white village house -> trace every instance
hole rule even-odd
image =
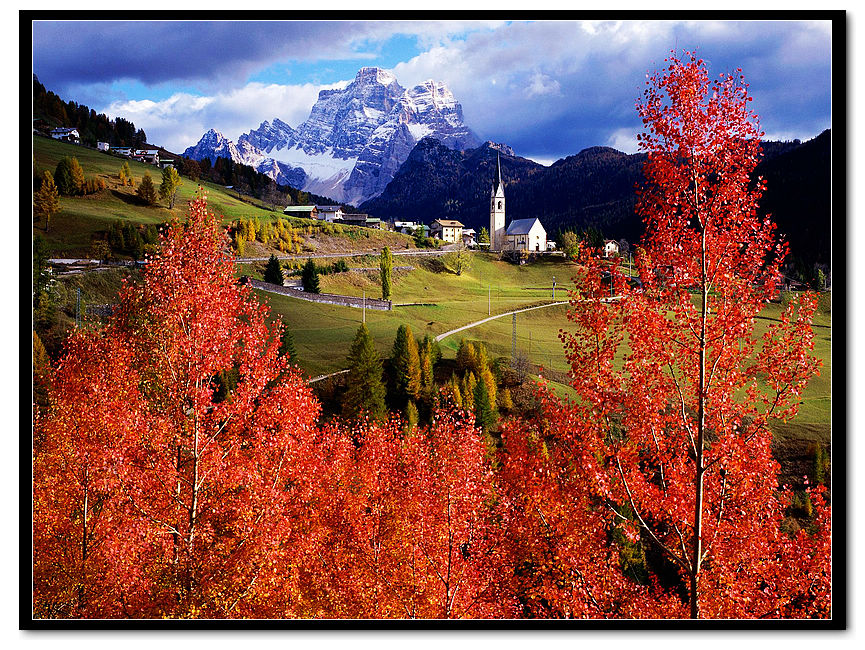
[[[317,205],[317,218],[331,223],[337,220],[343,219],[343,212],[341,206],[337,205]]]
[[[523,219],[513,220],[505,231],[505,250],[511,250],[535,252],[545,252],[547,248],[546,232],[538,218]]]
[[[419,227],[425,228],[425,232],[429,230],[429,228],[418,222],[414,221],[403,221],[395,220],[393,223],[393,230],[404,234],[413,235],[416,229]]]
[[[157,149],[139,149],[133,151],[130,157],[135,160],[148,164],[159,165],[159,153]]]
[[[291,205],[284,208],[283,214],[291,216],[310,218],[317,218],[317,208],[314,204],[313,206],[305,205],[301,206],[297,205]]]
[[[462,240],[464,225],[460,222],[455,220],[441,219],[437,219],[430,225],[430,236],[440,239],[446,242],[456,243]]]
[[[617,241],[608,239],[604,243],[603,254],[605,258],[610,257],[614,255],[618,255],[620,251],[619,245]]]
[[[76,142],[81,138],[76,128],[59,127],[51,130],[51,137],[54,139],[71,142]]]

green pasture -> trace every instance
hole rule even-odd
[[[137,188],[145,173],[149,173],[157,190],[161,182],[161,170],[156,167],[87,148],[42,137],[34,137],[34,164],[37,174],[46,169],[53,174],[57,164],[64,156],[75,157],[82,166],[85,176],[101,178],[107,183],[107,189],[94,195],[77,197],[61,197],[61,211],[53,217],[47,234],[44,222],[34,223],[33,232],[43,235],[55,256],[84,256],[88,253],[92,240],[103,236],[113,222],[118,220],[141,224],[158,224],[183,215],[187,204],[194,196],[199,184],[185,177],[178,191],[174,210],[169,210],[165,205],[147,206],[139,201],[133,187],[120,185],[117,179],[119,171],[124,162],[128,162]],[[200,182],[208,194],[208,209],[228,222],[241,217],[273,218],[283,215],[261,206],[260,202],[243,199],[224,187],[207,182]]]
[[[393,312],[366,310],[366,323],[383,358],[389,356],[397,328],[404,323],[410,326],[415,336],[436,335],[487,317],[520,308],[552,302],[552,276],[557,279],[556,301],[564,300],[575,267],[561,258],[520,266],[501,262],[486,254],[475,254],[471,270],[459,276],[441,269],[439,262],[395,257],[395,266],[413,265],[415,270],[395,272]],[[773,422],[776,454],[785,468],[784,481],[795,482],[813,470],[809,466],[815,444],[830,445],[831,437],[831,313],[828,294],[824,295],[814,321],[814,354],[824,362],[819,376],[812,378],[802,396],[799,413],[791,422]],[[312,376],[343,370],[350,343],[364,315],[359,309],[325,305],[259,292],[293,332],[301,366]],[[561,396],[574,396],[565,377],[568,369],[558,332],[570,329],[566,305],[557,305],[516,314],[516,347],[528,358],[534,373],[540,366],[552,389]],[[511,356],[513,329],[513,317],[508,315],[446,337],[440,344],[444,358],[453,358],[462,339],[484,341],[491,358]],[[322,291],[356,296],[381,297],[377,270],[321,276]],[[757,339],[778,319],[789,296],[784,296],[782,303],[767,304],[754,324]],[[369,268],[374,263],[371,257],[359,263]],[[626,338],[619,361],[629,350]],[[410,306],[398,303],[426,303]]]
[[[393,310],[388,313],[366,309],[367,325],[382,350],[389,348],[399,324],[408,324],[418,338],[426,334],[434,336],[493,315],[552,302],[552,277],[557,281],[556,301],[566,300],[576,265],[561,258],[550,258],[541,262],[519,266],[500,261],[485,253],[476,253],[470,270],[459,276],[443,269],[438,259],[395,257],[394,266],[413,265],[414,270],[394,271]],[[361,309],[325,305],[259,292],[292,330],[299,345],[304,349],[303,364],[311,374],[341,370],[352,337],[363,317]],[[527,355],[531,363],[557,373],[568,371],[558,333],[569,328],[566,305],[557,305],[516,314],[516,347]],[[813,378],[804,394],[798,421],[812,423],[828,422],[830,413],[831,349],[831,313],[825,308],[815,316],[815,355],[824,361],[820,376]],[[453,357],[462,338],[484,341],[492,357],[512,355],[513,316],[507,315],[446,337],[440,344],[445,357]],[[378,270],[320,275],[321,292],[372,298],[381,298]],[[766,304],[755,324],[755,335],[759,338],[780,316],[783,306],[777,303]],[[349,264],[371,268],[376,258],[371,256]],[[622,347],[622,356],[628,352],[627,340]]]
[[[573,274],[574,266],[561,258],[520,267],[496,260],[488,254],[475,254],[472,269],[459,276],[440,268],[441,261],[395,256],[394,266],[415,266],[413,271],[394,271],[393,310],[389,312],[366,310],[366,323],[381,353],[388,356],[399,324],[408,324],[416,337],[434,336],[492,315],[552,301],[552,275],[560,283]],[[302,367],[312,375],[343,370],[351,341],[363,317],[362,309],[325,305],[258,291],[293,332]],[[443,356],[452,358],[461,339],[483,339],[494,356],[510,356],[511,316],[505,316],[482,326],[452,335],[441,342]],[[320,276],[321,292],[372,298],[381,298],[378,271],[354,272]],[[552,345],[549,335],[565,325],[564,306],[541,309],[517,315],[519,321],[538,323],[545,336],[537,345]],[[504,331],[502,342],[492,341],[493,333]],[[557,288],[556,301],[566,300],[565,292]],[[370,268],[370,257],[358,263]],[[546,311],[554,312],[548,317],[535,315]],[[350,266],[357,266],[358,262],[349,260]]]

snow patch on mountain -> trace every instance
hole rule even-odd
[[[433,130],[431,126],[426,124],[409,124],[408,127],[409,131],[414,139],[418,141],[427,136],[432,134]]]
[[[359,70],[354,81],[342,88],[321,90],[307,120],[295,129],[278,119],[262,122],[258,128],[241,135],[236,146],[213,130],[209,131],[195,147],[190,147],[185,155],[199,159],[221,155],[254,167],[279,182],[296,186],[297,179],[303,179],[301,189],[330,197],[336,200],[357,204],[381,193],[417,142],[424,137],[434,137],[450,148],[465,149],[475,147],[479,142],[477,136],[464,125],[461,106],[444,83],[430,80],[407,90],[400,86],[393,74],[379,68],[365,67]]]

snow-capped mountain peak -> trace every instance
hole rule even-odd
[[[307,120],[294,129],[277,118],[241,135],[236,146],[215,131],[208,131],[198,144],[188,149],[186,155],[198,159],[229,154],[232,160],[253,166],[281,183],[295,185],[303,177],[303,190],[325,195],[344,202],[357,204],[382,192],[418,140],[426,136],[435,137],[451,148],[465,149],[476,146],[480,140],[463,124],[461,106],[444,83],[429,80],[406,91],[391,72],[375,67],[364,67],[359,70],[352,82],[342,89],[321,90]]]

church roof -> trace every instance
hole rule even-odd
[[[510,225],[507,228],[506,235],[519,235],[528,234],[536,222],[540,223],[539,218],[529,218],[527,219],[521,219],[512,221]],[[542,224],[540,228],[543,228]]]

